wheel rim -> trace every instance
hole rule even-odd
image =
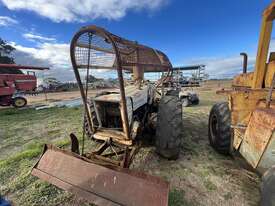
[[[21,107],[24,106],[25,102],[25,100],[20,98],[21,99],[17,99],[15,100],[15,104],[17,107]]]
[[[211,115],[210,122],[210,132],[212,141],[214,142],[218,133],[218,123],[217,116],[215,115]]]

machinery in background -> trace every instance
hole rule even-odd
[[[165,90],[176,90],[177,95],[178,94],[183,106],[186,107],[193,105],[198,105],[199,103],[199,98],[198,94],[194,91],[194,87],[200,87],[202,82],[205,80],[205,65],[192,65],[194,66],[175,67],[171,70],[165,74],[164,74],[162,78],[159,82],[162,82],[162,89],[165,93]],[[191,71],[189,70],[195,71],[192,76],[192,77],[188,79],[188,78],[183,75],[183,71]]]
[[[199,98],[198,94],[194,91],[189,89],[184,88],[183,87],[179,93],[179,97],[181,101],[183,106],[186,107],[193,105],[198,105],[199,103]]]
[[[200,87],[204,80],[205,82],[207,75],[205,72],[205,68],[206,66],[201,64],[201,65],[184,66],[174,67],[173,70],[173,74],[174,78],[172,79],[182,86],[180,87]],[[186,77],[183,72],[187,72],[185,71],[192,71],[191,76],[192,77]]]
[[[209,118],[209,140],[211,145],[219,152],[225,154],[229,154],[235,151],[239,151],[242,156],[246,159],[248,163],[260,173],[263,174],[261,192],[262,190],[261,206],[275,206],[275,126],[275,104],[274,100],[275,96],[275,53],[271,51],[268,59],[272,31],[273,21],[275,17],[275,1],[263,12],[262,26],[258,46],[258,50],[254,72],[247,72],[247,56],[244,52],[240,54],[244,56],[243,74],[234,77],[231,89],[217,91],[218,94],[223,94],[228,96],[228,102],[217,103],[212,107]]]
[[[26,66],[10,64],[0,64],[0,106],[8,106],[12,105],[17,108],[25,107],[27,103],[27,99],[25,98],[25,94],[28,93],[32,93],[36,91],[37,83],[37,78],[35,74],[34,70],[47,70],[50,68],[40,67]],[[23,73],[22,70],[27,70],[27,74]]]
[[[166,87],[170,87],[174,85],[175,85],[178,87],[200,87],[203,81],[206,80],[207,75],[205,72],[205,65],[193,65],[191,66],[187,66],[173,67],[170,71],[163,75],[163,78],[165,78],[163,85]],[[193,71],[191,77],[189,77],[185,76],[183,72],[187,72],[185,71]]]

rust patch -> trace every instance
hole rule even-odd
[[[275,128],[275,111],[272,109],[256,109],[253,113],[249,122],[245,135],[244,141],[241,147],[241,152],[248,162],[252,164],[252,166],[256,168],[268,144],[273,132]]]
[[[234,128],[234,136],[233,147],[237,150],[238,150],[241,144],[243,139],[244,139],[244,135],[245,131],[244,129]]]

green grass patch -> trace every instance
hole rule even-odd
[[[69,133],[73,132],[79,135],[82,127],[82,110],[79,108],[52,108],[50,109],[41,110],[37,111],[33,109],[16,110],[6,109],[0,110],[0,134],[2,138],[0,140],[0,159],[8,157],[14,154],[13,150],[14,152],[20,152],[27,147],[25,146],[34,143],[32,142],[46,143],[50,143],[58,139],[65,137],[69,139]]]
[[[2,151],[0,149],[0,194],[4,196],[11,197],[11,201],[16,205],[28,206],[31,205],[47,205],[52,206],[57,205],[61,205],[65,202],[70,202],[72,195],[61,190],[32,176],[30,173],[32,168],[41,154],[45,143],[54,145],[63,148],[67,148],[70,144],[69,132],[73,132],[77,135],[81,135],[82,125],[82,112],[80,108],[53,108],[37,111],[33,109],[26,109],[22,110],[12,109],[6,109],[0,110],[0,134],[4,137],[0,140]]]
[[[19,153],[4,160],[0,160],[0,168],[3,168],[10,166],[13,166],[17,164],[21,161],[27,159],[32,159],[40,155],[41,154],[44,143],[34,142],[27,145],[25,150],[24,151]],[[58,147],[64,147],[70,145],[70,140],[68,139],[63,139],[54,142],[52,143]],[[1,169],[0,170],[1,172]]]
[[[41,144],[40,147],[34,147],[36,148],[26,150],[15,155],[5,160],[1,160],[0,163],[0,168],[3,168],[11,165],[15,165],[19,162],[24,159],[31,159],[38,156],[41,152],[42,146]]]
[[[227,193],[223,196],[226,201],[227,201],[233,198],[233,197],[232,193],[229,192]]]
[[[184,191],[180,189],[175,189],[175,188],[171,190],[169,194],[169,200],[168,205],[171,206],[199,206],[199,204],[195,201],[190,201],[186,200],[184,196],[185,194],[185,192]]]
[[[73,196],[45,182],[43,182],[34,177],[30,173],[32,168],[43,149],[43,143],[33,142],[25,146],[25,150],[10,157],[4,160],[0,160],[0,184],[5,186],[0,187],[0,194],[5,195],[13,194],[17,206],[18,205],[26,206],[31,205],[59,205],[63,203],[61,202],[67,201]],[[54,145],[61,147],[67,147],[70,143],[70,139],[63,139],[54,142]]]
[[[186,202],[187,203],[184,199],[184,192],[183,190],[173,189],[172,189],[169,194],[169,206],[187,206]]]
[[[35,205],[49,205],[53,206],[57,205],[61,205],[65,202],[67,202],[72,198],[71,194],[59,189],[56,187],[48,183],[37,180],[35,180],[24,190],[19,191],[17,195],[17,204],[20,205],[24,206]]]
[[[208,179],[205,179],[203,182],[204,185],[208,191],[213,191],[217,190],[217,186]]]

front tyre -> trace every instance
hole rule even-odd
[[[227,102],[221,102],[223,103],[218,103],[213,106],[210,112],[208,126],[208,134],[210,145],[217,151],[222,154],[229,154],[230,152],[231,138],[231,113],[229,109],[228,104]]]
[[[182,127],[182,106],[177,96],[163,96],[160,101],[159,106],[157,119],[156,140],[156,150],[159,155],[165,158],[170,160],[174,160],[178,158],[180,151],[180,146],[181,140],[180,142]]]

